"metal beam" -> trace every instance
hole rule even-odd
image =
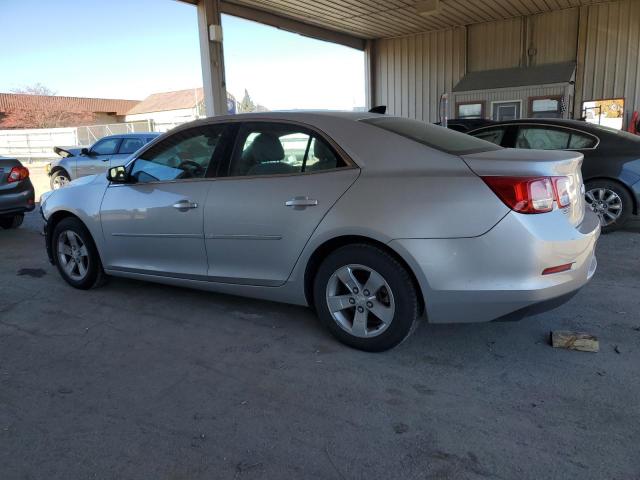
[[[375,51],[377,40],[367,40],[366,42],[365,53],[365,103],[368,109],[373,108],[376,104],[376,74]]]
[[[222,13],[242,18],[275,27],[284,30],[305,36],[342,45],[360,50],[365,50],[365,40],[348,34],[313,25],[262,10],[224,1],[220,1],[220,8]]]
[[[198,0],[197,11],[203,81],[205,109],[207,116],[223,115],[228,113],[223,48],[220,17],[220,0]]]

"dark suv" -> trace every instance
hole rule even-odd
[[[17,159],[0,157],[0,227],[6,229],[19,227],[23,222],[25,212],[32,211],[35,207],[35,194],[33,186],[29,178],[29,170],[20,163]]]

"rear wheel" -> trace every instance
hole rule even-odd
[[[24,214],[14,214],[16,215],[4,216],[0,216],[0,228],[7,229],[14,229],[19,227],[23,222],[24,218]]]
[[[52,249],[54,253],[58,270],[65,281],[72,286],[79,289],[88,289],[99,286],[103,283],[105,274],[96,248],[90,233],[78,218],[65,218],[55,226],[52,237]]]
[[[585,184],[585,199],[587,204],[599,217],[603,233],[614,231],[622,227],[627,220],[631,212],[633,205],[631,196],[625,188],[620,184],[616,182],[607,180],[595,180]]]
[[[50,185],[52,190],[56,190],[65,186],[71,181],[67,173],[61,170],[57,170],[51,174],[50,181]]]
[[[393,257],[379,248],[366,244],[355,244],[342,247],[332,253],[324,260],[319,269],[314,282],[314,303],[320,319],[334,336],[342,342],[355,348],[367,351],[383,351],[392,348],[400,343],[412,333],[419,315],[419,305],[418,294],[409,272]]]

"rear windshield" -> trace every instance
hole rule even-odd
[[[402,136],[438,150],[455,155],[462,155],[486,151],[500,150],[502,147],[481,139],[440,126],[426,123],[421,121],[405,118],[384,116],[386,117],[378,117],[362,119],[361,121]]]
[[[596,124],[592,124],[588,124],[598,130],[611,134],[615,134],[621,139],[627,140],[640,143],[640,136],[631,133],[623,130],[618,130],[607,126]]]

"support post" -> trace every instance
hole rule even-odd
[[[376,86],[375,79],[376,81],[375,62],[375,40],[366,40],[364,52],[365,54],[365,103],[368,110],[376,106]]]
[[[206,116],[224,115],[228,113],[224,63],[223,44],[220,11],[220,0],[199,0],[197,7],[198,24],[200,44],[204,99]]]

